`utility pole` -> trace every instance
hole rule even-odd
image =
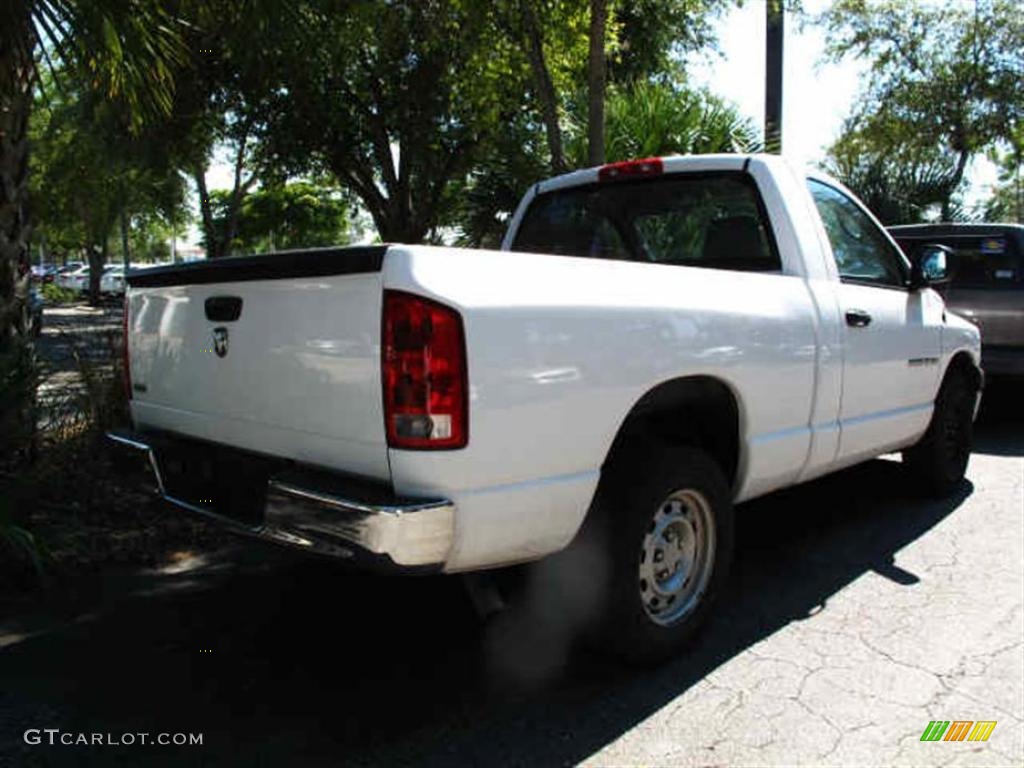
[[[765,91],[765,119],[764,123],[765,143],[765,151],[778,154],[782,153],[783,60],[784,38],[784,0],[766,0],[766,68]]]

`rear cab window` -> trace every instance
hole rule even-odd
[[[521,222],[511,249],[515,251],[744,271],[781,272],[781,263],[761,198],[752,177],[739,171],[708,173],[680,173],[639,180],[605,182],[541,193],[532,201]]]

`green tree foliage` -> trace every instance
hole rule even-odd
[[[40,58],[63,61],[91,90],[121,105],[132,127],[139,128],[147,116],[168,114],[173,94],[174,72],[184,59],[179,23],[162,4],[126,0],[9,0],[0,9],[0,201],[0,349],[11,342],[12,336],[25,333],[18,319],[23,315],[28,283],[23,271],[28,261],[28,245],[31,229],[28,204],[29,123]]]
[[[984,203],[982,211],[985,220],[1024,223],[1024,176],[1021,169],[1024,164],[1024,124],[1020,124],[1009,142],[1009,148],[997,150],[992,153],[992,159],[997,163],[999,170],[998,181],[993,190],[989,199]]]
[[[673,81],[681,74],[681,62],[687,53],[715,45],[710,20],[727,5],[726,0],[615,0],[593,4],[604,7],[608,18],[603,26],[605,57],[598,56],[600,49],[592,39],[592,4],[586,0],[501,0],[492,5],[503,30],[528,65],[530,100],[543,125],[548,145],[551,173],[561,173],[569,167],[562,147],[567,115],[580,113],[580,102],[591,92],[597,97],[603,89],[597,79],[604,68],[608,84],[624,85],[648,79]],[[591,111],[600,115],[600,104],[591,99]]]
[[[456,230],[458,243],[465,246],[497,248],[500,244],[509,220],[524,192],[530,185],[550,175],[546,136],[530,119],[529,109],[525,108],[502,125],[469,173],[452,184],[449,190],[450,204],[445,208],[449,217],[444,223]]]
[[[614,86],[608,92],[606,122],[606,153],[608,161],[678,154],[753,152],[760,150],[760,130],[734,108],[706,91],[691,89],[677,82],[659,81],[640,81],[631,84]],[[500,243],[514,208],[529,185],[549,176],[543,139],[528,121],[521,119],[507,123],[490,155],[485,156],[474,171],[452,192],[457,204],[451,224],[457,227],[461,244],[495,247]],[[586,101],[581,99],[575,103],[574,109],[584,114],[570,115],[566,123],[566,149],[569,162],[576,167],[586,166],[588,147]]]
[[[922,148],[908,144],[892,150],[880,150],[873,144],[871,136],[866,136],[849,124],[841,136],[829,149],[824,168],[853,191],[885,225],[917,223],[934,217],[938,210],[945,205],[948,218],[951,211],[960,211],[956,201],[958,180],[955,173],[956,159],[950,152],[932,147]]]
[[[172,120],[166,122],[164,141],[173,146],[181,168],[194,182],[198,195],[199,218],[209,259],[225,255],[231,246],[242,202],[261,177],[275,176],[274,164],[261,165],[260,146],[267,130],[267,100],[288,81],[279,76],[290,64],[282,50],[295,41],[285,31],[302,35],[304,20],[297,5],[270,0],[191,0],[182,5],[181,13],[188,21],[185,38],[190,55],[190,77],[181,81],[177,87]],[[232,182],[226,218],[215,225],[211,194],[206,185],[206,174],[215,152],[232,166]],[[320,45],[312,35],[307,39],[310,46]]]
[[[90,298],[98,299],[100,270],[108,260],[116,226],[123,221],[127,241],[153,239],[152,228],[166,227],[174,214],[183,210],[184,185],[161,141],[154,141],[145,130],[134,134],[124,122],[125,114],[117,105],[87,90],[71,91],[68,86],[75,80],[71,77],[59,93],[54,87],[43,88],[40,98],[43,105],[33,113],[31,133],[37,148],[32,158],[32,196],[40,237],[50,250],[85,251],[90,267]],[[155,250],[151,243],[146,249],[151,253]]]
[[[717,42],[712,24],[715,18],[730,4],[729,0],[620,0],[611,4],[613,41],[608,66],[609,82],[622,85],[650,78],[671,80],[682,74],[680,63],[687,54],[700,50],[713,51]]]
[[[1024,178],[1021,171],[1021,166],[1018,162],[1012,170],[1001,169],[998,183],[993,190],[988,200],[984,202],[981,213],[984,220],[992,222],[1003,222],[1024,224]]]
[[[607,161],[613,161],[662,155],[749,152],[760,150],[760,131],[750,120],[741,116],[737,110],[707,91],[690,89],[674,83],[640,81],[630,85],[613,88],[608,95],[606,123]],[[582,160],[585,156],[581,128],[576,128],[570,144],[570,153],[574,160]]]
[[[971,158],[1009,139],[1024,118],[1024,90],[1019,86],[1024,78],[1024,17],[1016,0],[980,0],[973,4],[924,3],[919,0],[837,0],[820,19],[828,33],[828,52],[837,59],[850,54],[871,60],[871,73],[854,116],[854,127],[874,156],[899,155],[909,147],[928,152],[930,157],[949,157],[952,185],[942,203],[944,219],[951,215],[953,198]]]
[[[278,69],[283,81],[268,102],[273,138],[265,150],[278,168],[304,170],[319,165],[359,197],[384,241],[423,241],[442,217],[450,183],[467,173],[503,119],[503,112],[523,95],[523,83],[508,66],[508,45],[498,33],[487,4],[457,0],[431,2],[360,0],[342,6],[326,1],[311,1],[299,10],[303,20],[279,46],[284,57]]]
[[[282,185],[256,189],[247,196],[240,208],[230,251],[236,253],[246,253],[347,244],[351,239],[350,206],[338,191],[306,182],[295,182]],[[230,215],[231,191],[213,191],[211,199],[215,227],[222,232]]]
[[[489,190],[504,197],[508,190],[498,174],[513,169],[516,196],[534,179],[538,147],[546,148],[547,173],[567,169],[562,136],[572,115],[586,113],[590,0],[502,0],[492,3],[445,0],[430,2],[358,0],[340,6],[327,0],[308,0],[293,7],[298,23],[276,31],[264,54],[277,81],[264,101],[267,132],[257,151],[262,165],[295,175],[324,170],[357,196],[385,241],[429,241],[456,218],[473,241],[493,241],[494,225],[508,205],[492,199],[486,206],[469,205],[453,193],[458,190],[481,202]],[[674,38],[624,2],[609,2],[606,28],[608,69],[613,86],[616,76],[643,79],[657,74],[643,69],[668,63],[670,51],[706,42],[710,34],[704,18],[724,3],[714,0],[643,0],[646,11],[679,21],[694,20],[696,31]]]
[[[79,101],[55,101],[48,109],[35,111],[32,134],[36,136],[37,149],[32,158],[32,197],[41,235],[50,248],[86,253],[91,274],[97,276],[108,255],[108,245],[119,213],[117,189],[108,171],[110,158],[104,137],[91,122],[91,109]],[[93,300],[98,298],[98,281],[90,288]]]

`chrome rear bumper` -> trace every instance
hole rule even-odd
[[[346,477],[310,469],[290,468],[270,477],[267,483],[266,500],[261,523],[251,523],[221,514],[214,506],[177,496],[169,490],[161,465],[157,443],[161,438],[125,430],[107,432],[107,437],[120,447],[145,456],[153,473],[159,495],[172,505],[215,522],[234,532],[277,544],[390,569],[429,570],[443,565],[451,548],[455,521],[455,506],[449,500],[382,498],[378,492],[372,499],[346,491]]]

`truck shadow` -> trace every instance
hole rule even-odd
[[[341,572],[337,567],[243,546],[226,560],[176,574],[134,576],[132,583],[100,584],[94,602],[67,607],[63,620],[0,649],[0,754],[17,754],[19,764],[142,762],[146,764],[347,764],[408,763],[563,764],[581,761],[668,703],[729,659],[788,624],[827,609],[833,595],[869,570],[906,585],[920,578],[893,566],[894,554],[950,515],[973,490],[968,482],[954,499],[927,503],[900,494],[904,478],[897,462],[881,460],[739,507],[735,571],[718,610],[687,654],[657,669],[629,669],[592,654],[572,652],[549,632],[550,616],[530,616],[481,628],[458,578],[390,578]],[[21,736],[25,728],[58,728],[74,732],[203,732],[202,747],[28,747]]]

